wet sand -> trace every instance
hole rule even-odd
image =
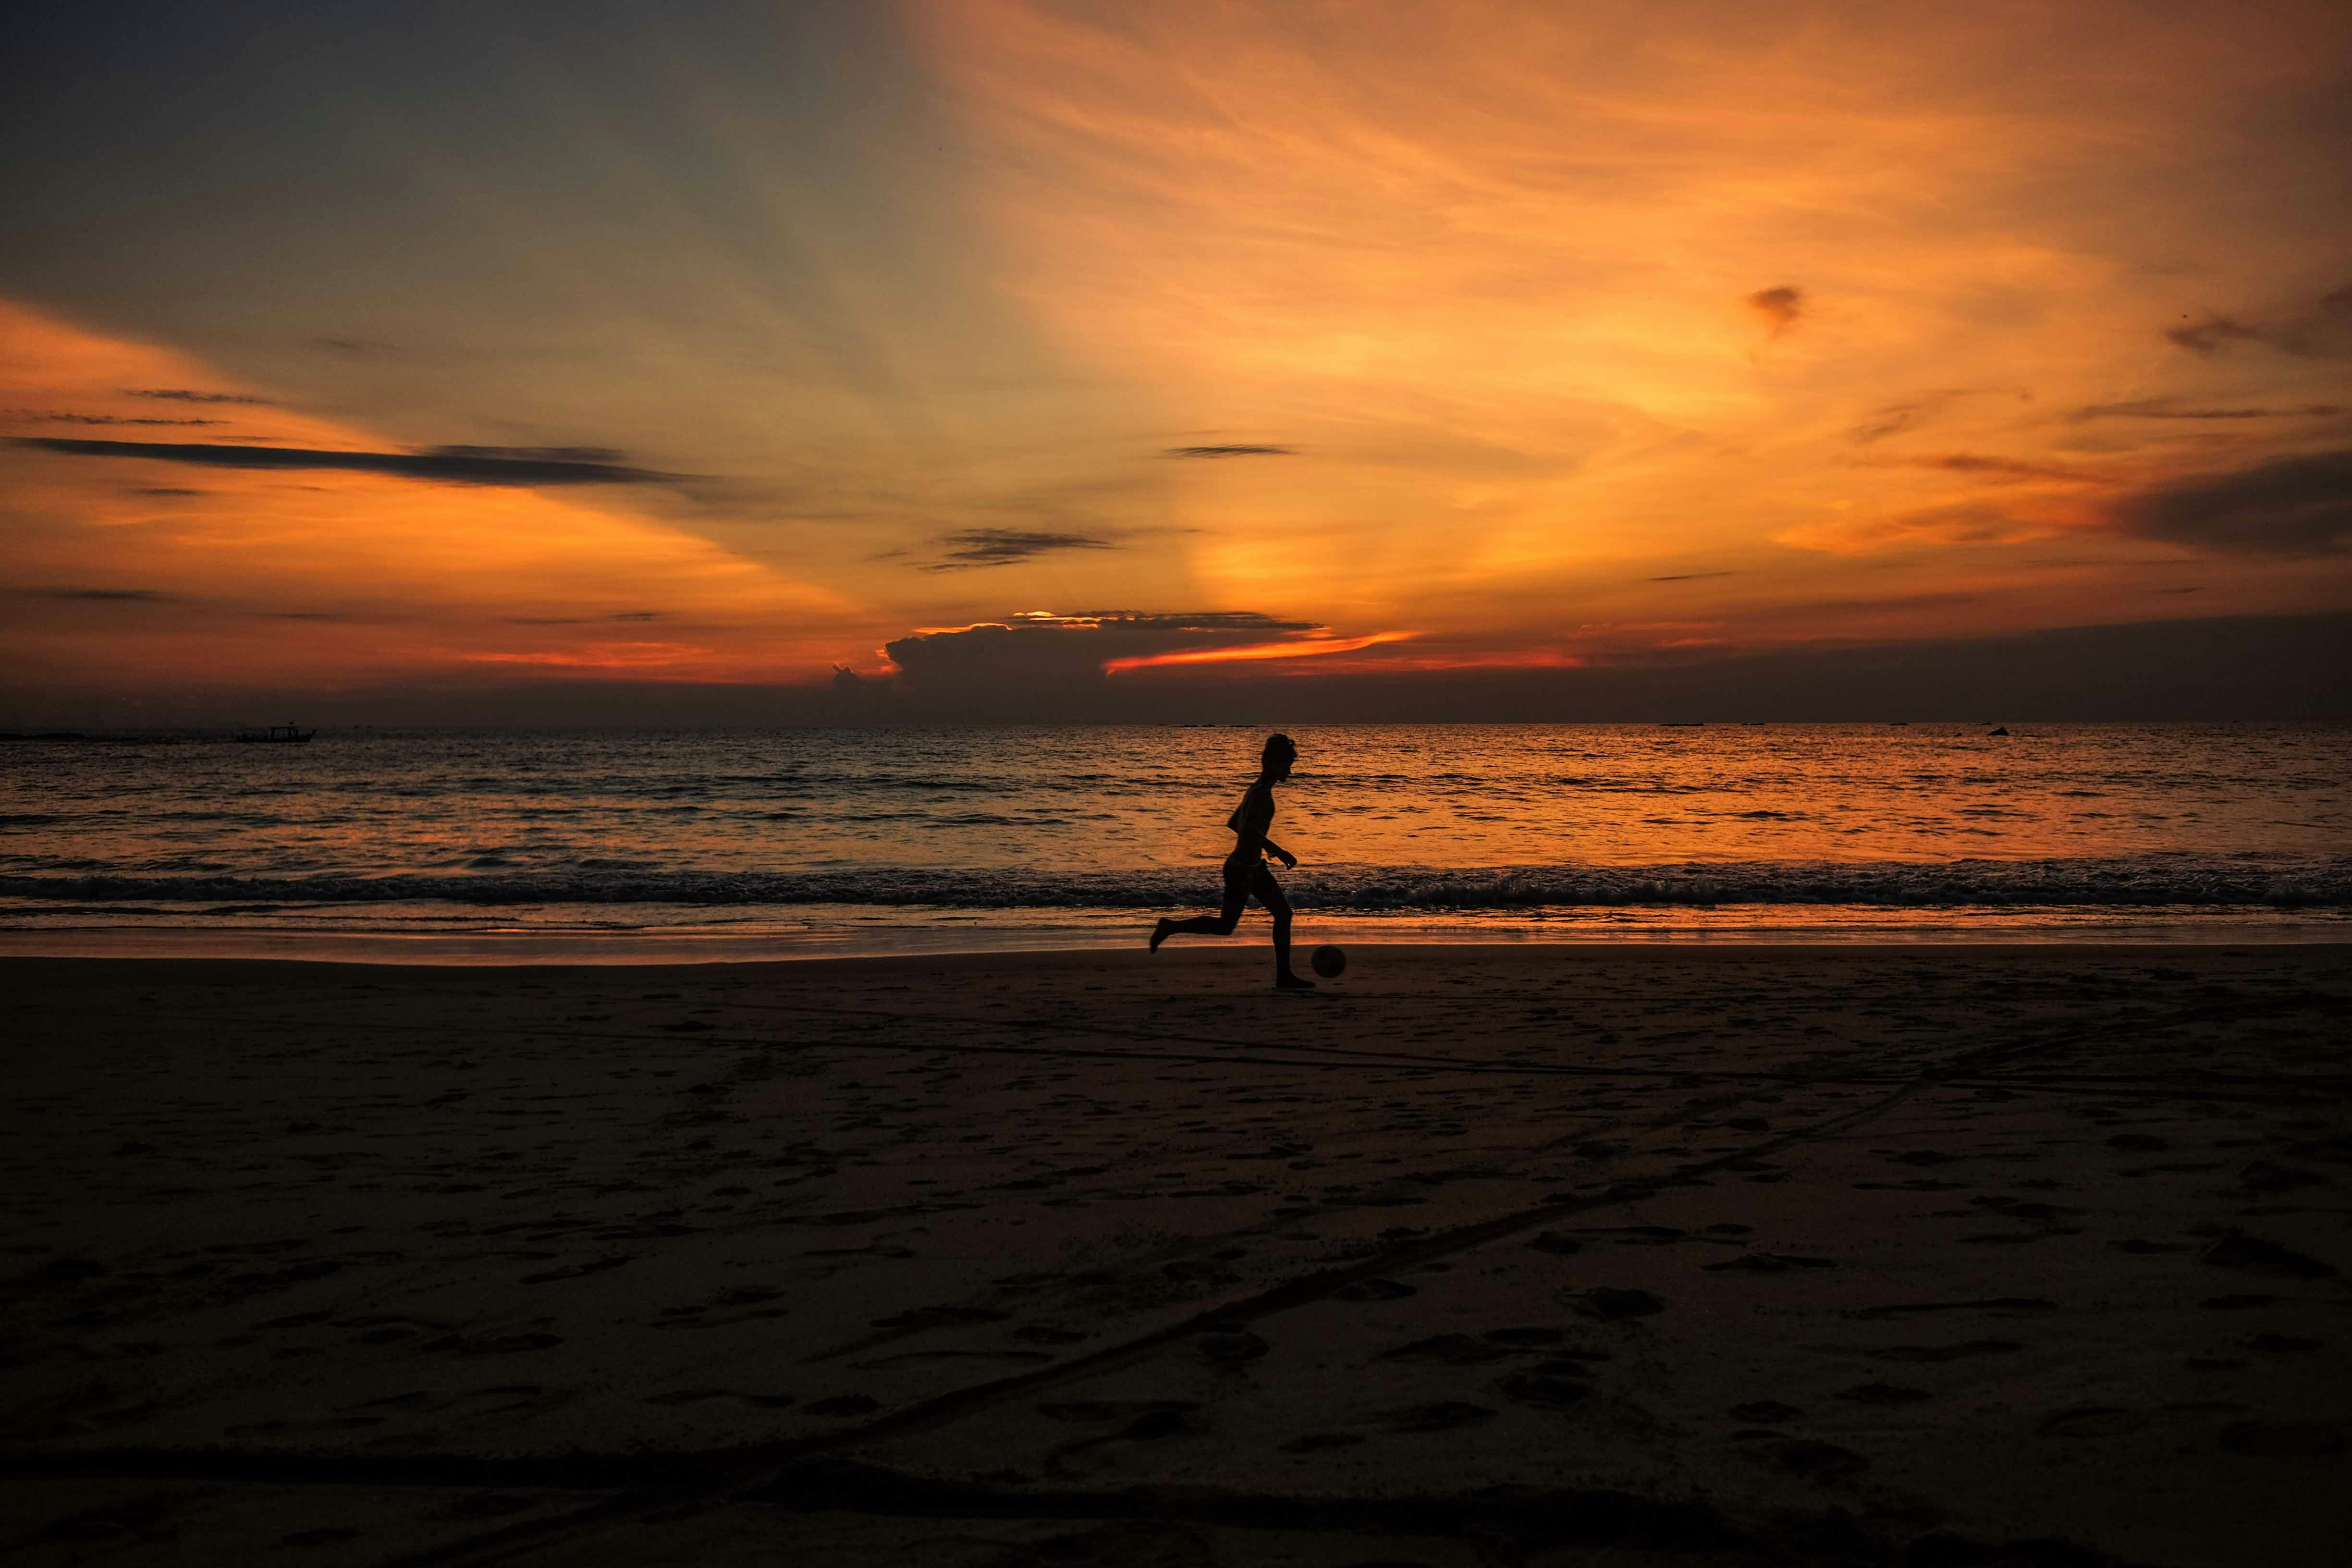
[[[441,969],[226,962],[0,960],[9,1003],[0,1542],[13,1562],[1223,1563],[2336,1563],[2352,1426],[2352,948],[1362,948],[1349,974],[1309,997],[1265,989],[1265,948],[1236,943],[1130,952],[627,968]]]

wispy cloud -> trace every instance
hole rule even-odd
[[[936,573],[1005,566],[1058,552],[1115,549],[1111,541],[1077,533],[980,527],[946,535],[940,542],[949,547],[942,558],[921,564],[918,569]]]
[[[616,622],[646,622],[662,618],[662,612],[648,610],[617,612],[596,616],[517,616],[505,617],[508,624],[532,626],[575,626],[606,624]]]
[[[1905,459],[1892,466],[1922,468],[2011,480],[2038,479],[2078,483],[2099,482],[2100,476],[2080,469],[2049,463],[1969,453],[1954,453],[1914,459]]]
[[[150,604],[170,602],[175,595],[153,589],[65,586],[31,590],[37,596],[72,601]]]
[[[1856,555],[1899,548],[1972,546],[2020,542],[2059,531],[2059,525],[2020,514],[2002,506],[1974,500],[1941,504],[1891,513],[1819,522],[1786,530],[1773,536],[1776,542],[1793,548],[1842,555]],[[1831,601],[1814,601],[1811,607],[1823,611],[1845,607]]]
[[[210,426],[224,424],[223,420],[205,417],[144,417],[26,410],[11,410],[9,416],[35,423],[67,424],[83,426]]]
[[[2265,335],[2261,329],[2230,318],[2209,314],[2202,320],[2166,329],[2163,335],[2168,341],[2201,356],[2210,357],[2234,342],[2262,341]]]
[[[1191,459],[1210,459],[1295,455],[1295,448],[1282,446],[1250,444],[1220,444],[1213,445],[1187,446],[1166,448],[1163,455],[1172,458]]]
[[[273,400],[248,395],[215,393],[181,388],[138,388],[123,390],[125,395],[148,399],[195,404],[275,406]]]
[[[2106,418],[2137,418],[2197,421],[2221,421],[2273,418],[2332,416],[2347,412],[2343,405],[2319,404],[2273,407],[2225,407],[2186,405],[2179,398],[2160,397],[2121,402],[2088,405],[2074,410],[2068,417],[2078,422]]]
[[[2215,553],[2286,557],[2315,557],[2346,553],[2352,546],[2352,448],[2265,462],[2228,473],[2192,478],[2154,488],[2121,501],[2113,511],[2121,529],[2140,538],[2164,541]]]
[[[419,453],[343,451],[207,443],[151,443],[27,437],[12,438],[15,445],[73,456],[141,458],[219,468],[256,469],[334,469],[376,473],[436,482],[526,487],[595,484],[676,483],[682,476],[628,467],[611,460],[620,454],[600,447],[508,447],[446,445]]]
[[[2204,358],[2215,357],[2238,343],[2258,343],[2294,357],[2325,359],[2352,357],[2352,285],[2346,285],[2305,304],[2257,318],[2208,312],[2200,319],[2182,318],[2188,323],[2165,329],[2165,339]]]
[[[1847,439],[1856,445],[1866,445],[1912,430],[1935,419],[1957,401],[1971,395],[1973,389],[1957,388],[1919,393],[1899,401],[1882,405],[1847,430]]]

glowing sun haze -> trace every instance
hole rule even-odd
[[[203,701],[254,691],[499,689],[529,718],[533,682],[721,683],[941,696],[1005,679],[1148,694],[1170,679],[1441,679],[1445,671],[1601,668],[2190,618],[2297,616],[2352,611],[2352,39],[2336,5],[1057,5],[973,0],[898,5],[290,7],[242,29],[159,7],[108,40],[47,23],[13,65],[0,265],[0,641],[14,694]]]

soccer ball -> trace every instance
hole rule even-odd
[[[1325,978],[1336,978],[1343,973],[1347,964],[1347,958],[1343,950],[1336,945],[1326,944],[1318,947],[1311,955],[1310,963],[1316,974]]]

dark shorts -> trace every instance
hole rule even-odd
[[[1228,859],[1223,866],[1226,901],[1231,904],[1254,897],[1262,906],[1281,896],[1280,889],[1263,858],[1253,858],[1245,860]]]

